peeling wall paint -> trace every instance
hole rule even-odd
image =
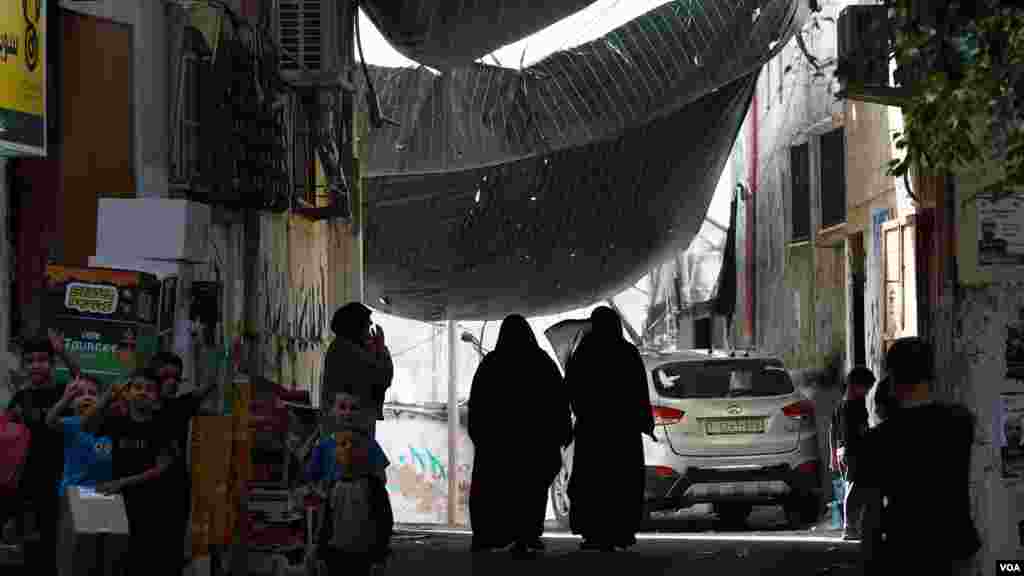
[[[314,390],[322,372],[322,356],[330,339],[329,323],[332,312],[328,307],[328,246],[329,230],[327,224],[289,215],[266,214],[261,216],[261,269],[258,276],[258,315],[259,333],[263,340],[262,351],[264,376],[288,388]]]
[[[939,386],[944,396],[963,401],[975,412],[978,422],[971,478],[971,491],[975,520],[986,546],[985,552],[977,561],[983,565],[992,559],[1020,557],[1024,551],[1018,540],[1017,523],[1023,520],[1015,510],[1015,500],[1024,489],[1024,485],[1003,480],[999,472],[1000,450],[994,445],[991,423],[995,421],[996,407],[1001,392],[1024,392],[1024,381],[1007,379],[1005,350],[1008,323],[1017,319],[1024,308],[1024,282],[1016,281],[963,289],[955,325],[947,327],[955,331],[952,354],[938,354]]]
[[[819,369],[827,366],[833,355],[845,356],[846,297],[843,276],[844,260],[831,254],[837,249],[817,245],[815,241],[792,244],[793,221],[790,156],[790,147],[807,142],[810,148],[811,230],[818,231],[819,200],[818,135],[838,126],[842,108],[829,93],[827,86],[815,82],[796,42],[786,45],[770,68],[786,70],[781,80],[769,78],[765,66],[759,81],[758,109],[750,111],[757,115],[761,127],[756,148],[758,158],[747,158],[746,163],[757,162],[759,178],[755,197],[756,227],[754,232],[756,247],[756,345],[766,352],[780,355],[790,369]],[[835,34],[809,27],[805,36],[811,53],[826,53],[834,50]],[[834,5],[826,11],[838,10]]]

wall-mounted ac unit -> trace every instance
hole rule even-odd
[[[342,38],[349,36],[343,33],[339,24],[342,17],[345,3],[334,0],[274,0],[274,27],[278,49],[278,66],[282,77],[296,85],[336,84],[342,72]]]
[[[842,10],[838,19],[837,57],[839,68],[836,73],[844,92],[850,87],[891,87],[889,56],[889,32],[888,9],[883,5],[851,5]]]

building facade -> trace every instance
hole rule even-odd
[[[52,136],[47,157],[9,160],[0,182],[0,201],[12,197],[13,259],[0,246],[0,275],[13,260],[13,323],[0,325],[0,346],[6,345],[5,330],[20,338],[46,330],[39,294],[47,263],[126,268],[154,273],[173,284],[173,323],[166,328],[164,346],[185,356],[189,379],[195,382],[197,364],[241,368],[248,349],[258,349],[257,369],[263,377],[288,387],[311,388],[319,377],[322,349],[329,340],[329,314],[343,302],[361,299],[361,240],[346,223],[297,215],[286,206],[264,209],[287,188],[283,183],[260,180],[260,175],[273,172],[256,154],[249,125],[270,126],[260,134],[295,133],[295,119],[285,114],[274,116],[270,109],[294,110],[296,94],[262,89],[270,82],[255,72],[261,65],[279,65],[254,35],[272,20],[269,1],[233,0],[226,3],[230,13],[211,4],[111,0],[103,3],[47,2],[53,41],[50,91]],[[275,157],[289,174],[314,172],[311,162],[296,167],[287,145]],[[0,286],[0,302],[6,302],[7,282]]]

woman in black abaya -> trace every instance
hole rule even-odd
[[[576,418],[573,470],[568,489],[571,531],[583,537],[582,548],[608,551],[633,546],[643,517],[645,474],[642,435],[647,434],[653,438],[654,422],[649,398],[646,371],[638,349],[623,338],[621,318],[609,307],[600,307],[591,314],[592,328],[569,361],[566,378],[573,412]]]
[[[468,431],[474,446],[474,460],[470,493],[470,511],[474,551],[494,550],[514,544],[521,550],[541,550],[548,489],[561,466],[561,448],[571,440],[571,423],[568,403],[560,373],[553,360],[540,348],[526,319],[514,314],[506,318],[502,324],[496,349],[483,359],[474,377],[469,401]]]

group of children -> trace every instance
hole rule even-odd
[[[184,452],[188,423],[212,388],[210,383],[186,395],[178,395],[183,362],[173,353],[159,353],[146,368],[135,372],[128,381],[109,386],[101,393],[97,379],[81,372],[77,361],[65,352],[63,337],[52,333],[49,338],[30,339],[23,345],[23,360],[29,376],[27,384],[15,393],[7,409],[8,420],[25,425],[31,436],[14,504],[5,508],[3,537],[7,542],[23,541],[26,567],[31,574],[57,574],[64,492],[71,487],[89,488],[104,494],[119,494],[123,498],[130,528],[130,543],[118,557],[117,567],[127,573],[180,575],[185,565],[185,540],[189,510],[188,501],[191,482],[186,470]],[[55,383],[54,364],[59,356],[72,374],[70,383],[61,387]],[[38,537],[31,538],[25,519],[31,517]]]
[[[56,574],[62,509],[61,502],[67,489],[74,486],[122,496],[129,524],[130,544],[117,562],[118,571],[130,574],[180,576],[186,564],[185,543],[189,518],[191,479],[184,454],[188,443],[188,424],[214,386],[212,381],[188,394],[179,395],[183,362],[174,353],[158,353],[145,370],[136,371],[128,381],[101,389],[95,378],[81,372],[77,362],[65,351],[63,338],[52,332],[49,338],[32,339],[23,345],[23,359],[29,378],[27,385],[15,393],[8,407],[8,420],[25,425],[32,436],[20,477],[16,501],[0,507],[4,541],[23,541],[26,567],[31,574]],[[359,398],[339,392],[332,406],[332,431],[324,430],[305,472],[325,500],[314,559],[322,561],[330,572],[368,573],[388,558],[394,519],[386,489],[388,458],[370,433],[376,415],[360,409]],[[65,386],[55,384],[55,359],[62,359],[71,373],[71,382]],[[38,538],[27,538],[25,517],[33,517]]]

